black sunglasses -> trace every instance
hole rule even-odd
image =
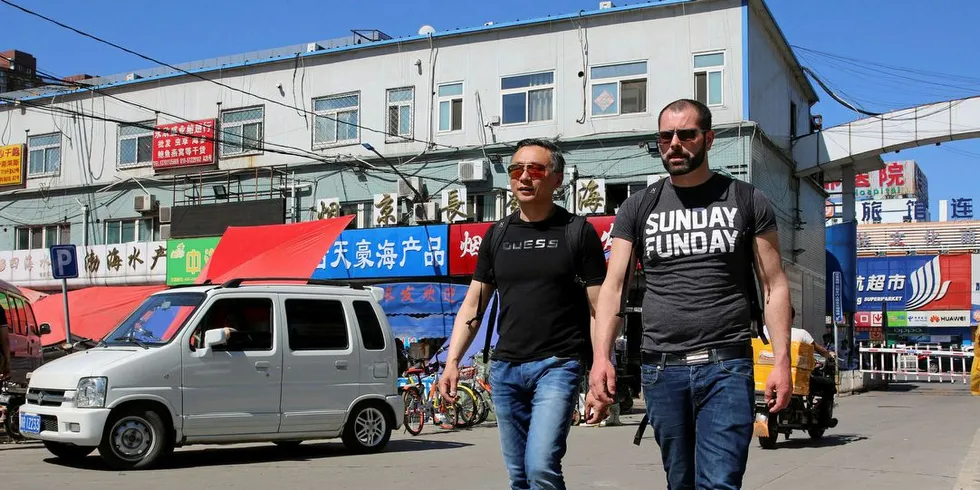
[[[657,135],[658,141],[662,143],[670,143],[673,139],[675,133],[680,141],[690,141],[695,139],[698,135],[708,131],[698,128],[694,128],[692,129],[686,129],[666,130],[658,132]]]

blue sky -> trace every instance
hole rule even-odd
[[[459,2],[420,0],[406,2],[362,0],[348,2],[237,0],[202,2],[175,0],[163,2],[104,0],[12,0],[17,3],[134,50],[171,63],[177,63],[343,36],[351,29],[379,29],[395,37],[415,34],[422,24],[431,24],[439,30],[478,26],[487,21],[503,22],[597,8],[598,0]],[[770,0],[766,1],[790,43],[807,49],[796,51],[802,63],[815,70],[831,86],[868,111],[880,112],[941,100],[980,94],[980,64],[974,61],[976,19],[980,19],[980,2],[969,0],[946,0],[934,3],[906,0]],[[4,34],[0,42],[0,49],[19,49],[37,56],[39,69],[61,76],[83,73],[109,75],[152,66],[149,62],[85,38],[0,4],[0,18],[4,18]],[[970,196],[980,203],[977,180],[967,177],[980,175],[980,140],[970,140],[905,151],[885,156],[885,160],[915,159],[927,174],[934,220],[938,215],[938,199]],[[839,105],[817,87],[821,100],[812,111],[823,116],[827,127],[863,117]],[[869,65],[868,61],[897,68],[897,71]]]

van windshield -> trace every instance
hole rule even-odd
[[[176,292],[153,295],[148,298],[125,320],[117,327],[103,338],[103,342],[107,345],[137,344],[142,346],[166,344],[177,334],[190,316],[202,302],[205,297],[204,293]]]

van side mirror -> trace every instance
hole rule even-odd
[[[205,331],[204,340],[204,348],[209,349],[214,346],[223,344],[227,342],[227,338],[225,330],[226,329],[221,328],[217,329],[213,329]]]
[[[42,335],[47,335],[51,333],[51,328],[50,324],[46,323],[41,323],[39,327],[38,328],[39,335],[44,336]]]

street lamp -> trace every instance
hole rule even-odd
[[[421,194],[403,174],[398,170],[396,166],[385,157],[372,146],[368,143],[362,143],[361,145],[367,150],[372,152],[382,159],[385,163],[389,165],[401,179],[405,181],[410,190],[413,192],[415,197],[414,202],[422,202],[423,198]]]

